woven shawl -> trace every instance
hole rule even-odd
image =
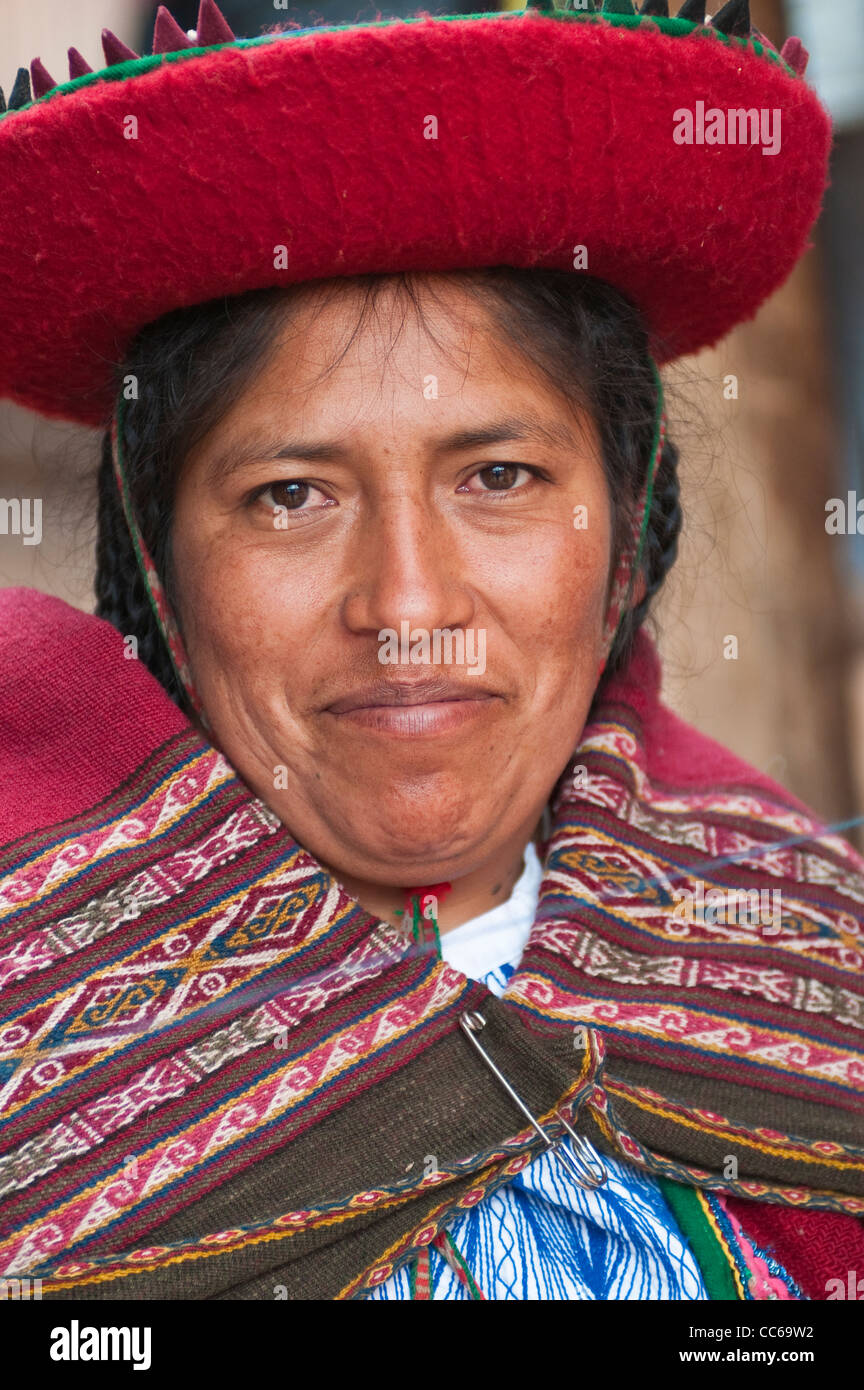
[[[669,1180],[784,1207],[864,1214],[862,943],[864,939],[864,864],[843,839],[827,832],[786,792],[677,719],[660,702],[660,665],[647,636],[596,706],[553,797],[538,912],[521,964],[500,1001],[355,903],[190,725],[109,625],[29,590],[5,590],[0,607],[0,1270],[43,1279],[43,1298],[340,1298],[360,1296],[433,1239],[457,1211],[481,1200],[535,1158],[542,1144],[465,1038],[458,1019],[468,1009],[485,1016],[484,1047],[554,1138],[562,1133],[561,1114],[597,1146]],[[783,917],[777,932],[680,913],[680,891],[777,889]]]

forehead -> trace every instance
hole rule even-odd
[[[410,288],[397,276],[371,282],[341,281],[306,287],[285,307],[273,345],[221,426],[225,430],[254,419],[319,417],[359,423],[389,412],[392,418],[434,414],[442,423],[455,413],[505,402],[574,423],[582,414],[507,335],[486,303],[457,275],[433,274],[412,278]]]

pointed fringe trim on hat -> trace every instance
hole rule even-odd
[[[428,22],[425,15],[350,25],[322,25],[274,32],[251,38],[236,38],[213,0],[201,0],[194,39],[184,32],[165,6],[159,6],[154,28],[153,51],[148,55],[139,55],[109,30],[104,28],[101,39],[106,67],[93,71],[75,48],[69,48],[69,81],[57,84],[37,57],[32,61],[33,90],[27,68],[20,68],[8,104],[8,111],[19,110],[43,99],[67,93],[96,80],[123,80],[142,74],[166,61],[198,57],[230,44],[242,48],[343,29],[381,28],[388,25]],[[708,21],[705,16],[705,0],[685,0],[675,17],[669,17],[668,0],[646,0],[638,13],[631,0],[604,0],[602,10],[589,2],[588,8],[573,9],[529,4],[522,10],[435,16],[435,22],[466,23],[480,19],[512,19],[522,17],[527,9],[539,16],[569,22],[598,22],[635,28],[651,22],[669,36],[711,35],[725,42],[742,42],[759,55],[779,63],[791,76],[802,77],[809,57],[799,38],[789,38],[780,52],[751,26],[749,0],[730,0]],[[7,112],[0,88],[0,119]]]

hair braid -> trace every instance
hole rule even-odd
[[[173,605],[172,522],[176,479],[188,451],[238,395],[276,331],[280,291],[253,291],[234,300],[226,299],[174,311],[142,329],[117,373],[117,386],[134,379],[136,393],[123,412],[123,447],[126,477],[136,520],[168,599]],[[189,700],[177,677],[166,642],[155,617],[128,528],[113,469],[110,432],[105,433],[99,477],[99,532],[97,544],[96,612],[123,633],[138,638],[138,655],[176,703],[189,714]]]
[[[610,676],[623,667],[629,657],[635,635],[647,616],[653,600],[663,584],[677,557],[679,538],[683,521],[678,473],[679,451],[676,445],[666,438],[658,463],[640,566],[646,585],[644,596],[639,603],[624,614],[609,657],[607,671]]]
[[[138,644],[138,657],[158,680],[175,703],[185,708],[186,697],[177,679],[170,656],[155,617],[127,524],[113,469],[110,432],[103,437],[101,462],[98,475],[98,535],[96,552],[97,564],[95,587],[97,616],[106,620],[125,636],[135,636]],[[148,548],[152,542],[153,529],[146,516],[140,522]],[[158,497],[159,487],[150,488],[151,498]]]

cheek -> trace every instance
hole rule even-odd
[[[215,676],[224,681],[227,672],[242,672],[247,677],[254,668],[270,669],[268,661],[261,661],[280,640],[274,613],[279,611],[278,599],[262,568],[261,557],[243,546],[199,514],[191,520],[184,506],[178,504],[172,545],[175,577],[175,604],[189,658],[198,683],[204,687]]]
[[[214,727],[222,730],[224,747],[238,720],[248,735],[254,726],[267,738],[288,721],[302,742],[302,714],[309,688],[342,656],[341,648],[333,651],[333,613],[338,610],[338,589],[331,554],[291,556],[282,544],[272,547],[217,527],[209,537],[202,524],[193,534],[185,533],[175,547],[178,614],[194,681]]]
[[[593,673],[602,638],[606,610],[611,536],[608,517],[600,508],[595,526],[578,530],[571,526],[537,526],[527,543],[515,547],[506,569],[506,584],[500,588],[502,621],[522,651],[535,653],[539,666],[545,659],[551,671],[562,665],[570,671],[583,664]]]

